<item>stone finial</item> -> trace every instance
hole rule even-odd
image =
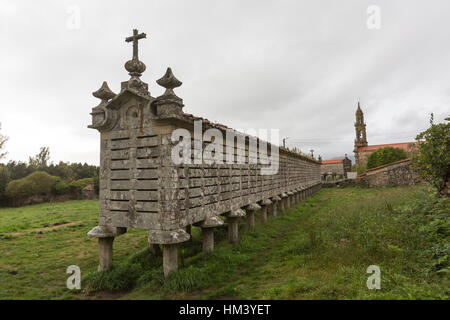
[[[108,86],[106,81],[103,81],[102,86],[96,91],[92,93],[93,96],[97,98],[102,100],[101,103],[101,104],[105,104],[107,102],[111,99],[115,97],[117,95],[113,92],[112,92]]]
[[[179,115],[183,114],[182,109],[183,105],[183,100],[176,95],[173,90],[175,88],[181,86],[182,82],[177,79],[173,74],[170,66],[163,77],[156,81],[158,84],[166,89],[163,95],[159,96],[156,100],[155,103],[157,107],[157,116],[166,116]]]
[[[320,162],[322,162],[322,158],[321,155],[319,155],[318,160]]]
[[[142,74],[146,69],[146,67],[144,63],[139,60],[138,55],[138,40],[145,38],[146,38],[146,34],[144,33],[139,34],[137,29],[133,29],[133,35],[125,39],[126,42],[133,42],[133,58],[125,63],[125,69],[130,73],[128,74],[132,77],[140,77]]]
[[[125,63],[125,68],[129,73],[131,77],[129,81],[122,82],[122,90],[127,89],[131,89],[136,91],[144,95],[149,95],[148,88],[148,84],[145,83],[139,78],[146,69],[145,64],[139,60],[138,53],[138,40],[146,38],[146,33],[141,33],[139,34],[137,29],[134,28],[132,36],[125,38],[125,42],[133,42],[133,54],[132,59]]]
[[[180,81],[174,76],[170,67],[168,67],[164,76],[156,81],[157,83],[158,84],[166,89],[163,95],[158,98],[160,98],[164,97],[165,98],[169,98],[178,101],[182,104],[182,99],[177,96],[176,95],[173,90],[173,89],[182,85],[182,82]]]

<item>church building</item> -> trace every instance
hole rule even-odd
[[[366,133],[366,125],[364,121],[364,115],[359,102],[358,103],[358,107],[356,113],[356,121],[354,125],[356,133],[356,137],[354,145],[354,149],[356,166],[366,166],[371,153],[380,148],[389,147],[402,149],[409,154],[411,152],[411,148],[417,144],[417,142],[395,143],[390,144],[368,145]]]

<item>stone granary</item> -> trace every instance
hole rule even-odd
[[[347,173],[351,171],[351,161],[346,154],[344,158],[329,160],[321,160],[321,176],[323,180],[327,180],[328,177],[332,177],[334,180],[338,178],[339,179],[346,177]]]
[[[368,145],[366,133],[366,124],[364,121],[364,113],[360,107],[360,103],[358,101],[358,107],[355,115],[356,117],[355,127],[356,137],[354,145],[355,160],[356,166],[366,166],[370,155],[371,154],[378,149],[387,147],[403,149],[407,154],[411,155],[411,153],[417,145],[417,142],[395,143],[390,144]]]
[[[124,64],[131,77],[128,81],[122,82],[120,94],[113,93],[105,82],[93,95],[101,100],[100,104],[92,109],[92,123],[89,127],[100,131],[100,158],[99,225],[89,232],[88,236],[98,238],[100,250],[98,270],[108,270],[112,265],[112,250],[115,237],[125,233],[128,228],[149,229],[148,241],[153,252],[158,253],[162,244],[163,251],[164,276],[177,269],[177,246],[190,239],[190,225],[202,228],[203,251],[208,252],[214,249],[214,229],[226,223],[230,243],[238,242],[238,220],[246,218],[249,228],[253,227],[256,213],[260,211],[263,221],[267,221],[268,213],[273,216],[320,189],[320,163],[312,158],[269,144],[272,154],[276,149],[278,170],[272,174],[262,174],[263,164],[254,162],[249,151],[253,140],[262,141],[229,128],[183,112],[183,100],[176,96],[173,89],[181,85],[169,68],[164,76],[156,82],[166,89],[157,99],[150,95],[147,84],[139,78],[147,67],[138,59],[138,40],[147,36],[134,29],[133,36],[126,38],[126,42],[133,42],[133,58]],[[244,159],[243,163],[211,163],[204,160],[178,164],[172,160],[174,147],[182,141],[172,139],[175,130],[180,129],[194,136],[199,123],[203,134],[214,128],[218,133],[232,132],[245,143],[231,146],[219,145],[221,151],[231,150],[232,155]],[[189,147],[189,152],[193,151],[194,160],[206,142],[194,139],[193,147]]]

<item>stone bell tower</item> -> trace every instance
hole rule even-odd
[[[366,137],[366,125],[364,121],[364,115],[361,108],[360,109],[360,104],[358,101],[358,106],[355,116],[356,114],[356,121],[354,125],[355,127],[356,137],[354,145],[354,149],[356,165],[360,165],[359,152],[358,150],[359,148],[368,146],[367,140]]]

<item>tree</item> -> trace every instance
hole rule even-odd
[[[39,153],[34,157],[29,157],[29,165],[36,168],[41,169],[46,168],[50,157],[49,147],[41,147]]]
[[[431,113],[430,122],[430,128],[423,132],[417,135],[416,139],[419,143],[418,149],[413,158],[413,166],[418,169],[419,174],[442,194],[445,188],[450,176],[450,117],[445,118],[446,123],[433,124],[434,117]]]
[[[389,164],[397,161],[402,160],[407,158],[407,154],[404,150],[399,148],[386,147],[384,148],[380,148],[371,154],[370,155],[367,164],[368,169],[374,168],[382,165]]]
[[[4,158],[7,153],[8,152],[2,152],[3,148],[4,150],[5,145],[9,138],[6,136],[5,136],[0,133],[0,159]],[[0,125],[0,130],[1,128],[1,123]]]

